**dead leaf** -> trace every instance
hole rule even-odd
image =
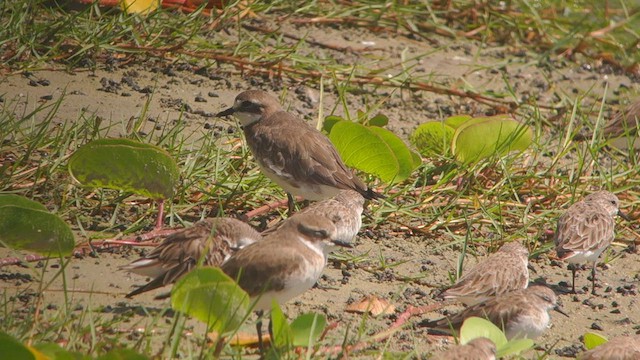
[[[250,346],[258,346],[258,342],[259,344],[257,333],[238,332],[230,339],[225,339],[230,345],[235,346],[245,347]],[[218,341],[219,337],[219,333],[214,331],[207,334],[208,338],[214,343]],[[263,344],[270,344],[270,334],[262,334]]]
[[[387,315],[395,313],[395,306],[390,303],[386,300],[378,297],[374,295],[367,295],[360,300],[351,304],[347,306],[345,310],[348,312],[361,313],[369,313],[374,316],[383,315]]]

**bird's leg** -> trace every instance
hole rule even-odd
[[[575,277],[577,268],[576,268],[575,264],[569,264],[568,266],[569,268],[572,272],[572,289],[571,293],[574,294],[576,293],[575,288]]]
[[[592,278],[592,295],[596,295],[595,287],[596,277],[596,267],[597,261],[593,263],[591,276]]]
[[[293,196],[289,193],[287,193],[288,203],[287,201],[288,207],[288,216],[292,216],[294,214],[295,208],[295,201]]]
[[[256,327],[258,338],[258,343],[261,357],[265,356],[264,355],[264,347],[262,335],[262,326],[263,312],[262,310],[257,312],[258,318],[256,325]]]

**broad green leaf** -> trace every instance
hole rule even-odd
[[[164,199],[169,198],[173,195],[174,187],[179,178],[179,171],[175,161],[168,153],[159,147],[126,139],[100,139],[91,142],[78,149],[71,157],[69,161],[69,170],[72,177],[84,186],[107,188],[133,192],[137,194],[155,199]]]
[[[286,318],[277,302],[274,301],[272,304],[271,316],[271,320],[273,335],[274,336],[273,343],[278,347],[282,347],[287,348],[291,346],[293,337],[292,330],[288,323]]]
[[[455,115],[445,119],[444,124],[448,126],[449,126],[455,130],[456,129],[466,122],[472,119],[472,116],[468,115]]]
[[[394,182],[400,182],[408,178],[418,165],[415,165],[414,157],[412,152],[403,141],[390,131],[380,127],[374,126],[367,129],[377,135],[389,146],[396,158],[399,166],[398,174],[394,180]]]
[[[146,15],[159,8],[161,0],[120,0],[120,4],[122,9],[128,13],[134,13],[144,15]]]
[[[397,160],[391,148],[377,135],[363,125],[344,120],[336,123],[333,127],[329,137],[337,149],[342,158],[347,165],[379,177],[386,182],[390,182],[394,180],[398,174],[400,168]]]
[[[420,124],[410,136],[410,141],[418,150],[423,155],[429,157],[433,157],[448,156],[451,147],[451,143],[455,130],[451,127],[441,122],[435,121]]]
[[[326,319],[322,314],[309,313],[298,316],[290,325],[293,337],[293,345],[303,347],[312,347],[322,334],[326,326]]]
[[[586,350],[590,350],[594,348],[607,342],[608,340],[607,338],[601,335],[594,333],[588,332],[584,334],[584,343]]]
[[[173,309],[187,314],[207,324],[210,329],[223,333],[236,330],[243,322],[249,310],[249,296],[235,282],[218,268],[205,267],[195,269],[177,281],[172,290],[171,303]]]
[[[373,117],[367,120],[365,120],[363,124],[369,126],[381,127],[385,127],[389,123],[389,119],[386,115],[382,114],[378,114]]]
[[[42,343],[32,347],[51,360],[78,360],[91,359],[91,357],[77,352],[70,352],[64,349],[58,345],[54,343]]]
[[[500,115],[491,117],[475,118],[464,123],[459,127],[455,131],[451,146],[453,153],[459,162],[467,164],[496,155],[502,155],[512,151],[518,150],[522,151],[529,147],[532,141],[533,134],[530,128],[505,115]]]
[[[531,339],[514,339],[509,341],[504,345],[497,349],[496,358],[504,358],[513,355],[517,355],[524,351],[528,350],[534,346],[534,341]]]
[[[75,246],[74,236],[69,226],[56,215],[48,212],[44,206],[22,197],[13,195],[2,195],[0,199],[0,239],[5,245],[15,249],[27,250],[50,256],[65,256],[71,254]]]
[[[110,351],[103,355],[96,358],[96,360],[148,360],[149,358],[136,352],[133,350],[125,348],[117,348]]]
[[[33,352],[20,342],[9,335],[4,333],[0,333],[0,353],[3,359],[37,360],[36,356]]]
[[[460,330],[460,343],[465,344],[476,338],[483,337],[487,338],[493,341],[497,349],[499,349],[507,343],[506,337],[502,330],[491,322],[485,319],[477,317],[470,317],[465,320]]]
[[[25,197],[13,194],[0,194],[0,207],[7,206],[16,206],[36,210],[44,211],[48,211],[45,206],[35,201],[29,199]]]
[[[341,121],[344,121],[341,117],[333,115],[332,115],[325,117],[323,124],[323,129],[327,134],[331,133],[333,126],[337,123]]]

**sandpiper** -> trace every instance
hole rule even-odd
[[[455,346],[445,351],[434,354],[431,358],[433,360],[496,360],[496,345],[490,339],[483,337],[479,337],[468,342],[467,344]]]
[[[333,222],[337,230],[336,239],[344,243],[352,243],[361,227],[365,200],[360,193],[352,190],[341,190],[337,195],[332,198],[316,202],[298,212],[298,214],[310,214],[327,217]],[[261,234],[264,236],[276,231],[287,221],[285,220],[266,230]]]
[[[607,342],[581,354],[576,357],[580,360],[636,360],[640,359],[640,335],[634,335],[630,336],[625,336],[613,338]]]
[[[598,191],[587,196],[581,201],[575,203],[559,218],[555,238],[555,249],[558,257],[569,262],[572,273],[572,292],[575,293],[575,284],[576,264],[586,262],[592,263],[592,294],[595,294],[596,268],[597,259],[600,255],[614,240],[615,215],[619,215],[626,220],[630,219],[619,210],[619,201],[615,194],[608,191]]]
[[[150,282],[127,294],[128,298],[172,283],[193,269],[201,261],[204,266],[219,266],[233,253],[239,249],[262,238],[260,234],[248,224],[232,218],[216,218],[199,221],[191,227],[173,233],[147,255],[121,268],[137,274],[153,278]]]
[[[326,265],[328,253],[337,245],[342,246],[351,246],[336,239],[337,233],[336,227],[331,220],[323,216],[307,213],[305,214],[296,214],[286,220],[281,227],[258,242],[253,243],[236,252],[221,267],[224,272],[232,278],[237,280],[239,286],[249,294],[254,305],[253,309],[259,313],[260,319],[263,312],[270,310],[273,301],[282,304],[311,288],[317,281]],[[261,322],[257,321],[257,328],[261,345]]]
[[[420,324],[438,332],[450,333],[452,329],[458,331],[465,319],[472,317],[478,317],[485,318],[504,330],[507,339],[526,338],[534,339],[543,333],[547,328],[550,322],[548,310],[553,309],[567,316],[557,303],[556,295],[550,288],[540,285],[535,285],[475,304],[454,315],[433,321],[427,321]]]
[[[517,242],[511,242],[502,246],[499,250],[482,261],[469,270],[452,286],[443,292],[440,296],[445,299],[455,299],[469,306],[484,301],[492,297],[502,295],[517,290],[527,288],[529,281],[528,260],[529,252],[523,245]]]
[[[233,106],[217,114],[218,117],[233,115],[238,119],[243,129],[247,143],[263,173],[287,192],[289,203],[289,213],[293,212],[293,196],[300,196],[308,200],[322,200],[334,196],[342,189],[350,189],[358,192],[367,199],[379,198],[383,196],[370,189],[346,167],[336,149],[327,137],[301,119],[285,111],[276,98],[266,92],[257,90],[248,90],[237,95]]]

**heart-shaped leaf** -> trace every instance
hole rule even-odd
[[[36,355],[29,349],[24,345],[9,335],[4,333],[0,333],[0,354],[2,354],[2,358],[7,359],[35,360],[37,359]]]
[[[400,182],[408,178],[416,167],[420,164],[421,160],[416,164],[414,155],[417,155],[410,150],[403,141],[390,131],[380,127],[374,126],[368,128],[368,130],[379,136],[387,145],[391,150],[395,156],[399,166],[399,169],[394,182]]]
[[[69,161],[69,171],[73,178],[85,186],[108,188],[132,192],[155,199],[163,199],[170,198],[173,194],[175,184],[179,178],[179,171],[175,161],[168,153],[159,147],[126,139],[98,139],[83,146],[72,155]]]
[[[465,320],[460,331],[460,343],[465,344],[474,339],[480,337],[484,337],[493,341],[496,346],[497,352],[496,358],[500,358],[512,355],[516,355],[534,346],[533,340],[529,339],[514,339],[508,341],[503,331],[490,321],[477,317],[470,317]]]
[[[377,127],[366,127],[360,124],[344,120],[340,120],[333,125],[329,137],[347,165],[377,176],[384,181],[389,183],[403,181],[419,165],[417,158],[397,136],[387,130]]]
[[[511,151],[524,150],[531,144],[533,136],[532,130],[527,126],[522,124],[506,115],[498,115],[498,116],[478,118],[466,121],[456,129],[452,141],[451,148],[458,161],[467,164],[471,163],[496,155],[502,155]]]
[[[75,246],[74,236],[69,226],[56,215],[48,212],[42,205],[20,196],[9,194],[0,194],[0,239],[5,245],[15,249],[27,250],[50,256],[65,256],[70,255]]]
[[[236,330],[244,321],[249,311],[249,296],[229,277],[218,268],[206,267],[195,269],[177,281],[172,290],[171,303],[173,309],[187,314],[207,324],[210,330],[215,330],[222,333]]]
[[[286,318],[283,313],[278,303],[273,301],[270,315],[271,319],[272,328],[274,339],[273,338],[274,343],[277,347],[286,348],[290,347],[292,344],[293,335],[292,330],[288,323]]]
[[[44,211],[48,211],[45,206],[35,201],[29,199],[25,197],[13,194],[0,194],[0,207],[5,206],[16,206],[29,209]]]
[[[90,356],[81,354],[77,352],[70,352],[64,349],[58,345],[54,343],[44,343],[33,346],[34,349],[38,351],[45,356],[43,359],[58,360],[88,360],[92,359]]]
[[[322,314],[308,313],[299,316],[291,323],[290,328],[292,333],[294,346],[305,347],[313,347],[322,334],[326,326],[326,319]]]
[[[419,150],[422,155],[435,158],[448,155],[450,151],[452,141],[455,129],[444,123],[436,121],[420,124],[411,135],[410,140],[415,147]]]
[[[586,350],[590,350],[594,348],[607,342],[609,340],[605,337],[595,333],[588,332],[584,334],[584,338],[583,340]]]
[[[485,319],[477,317],[468,317],[463,323],[460,330],[460,343],[465,344],[476,338],[483,337],[487,338],[493,341],[497,349],[503,346],[507,343],[506,337],[502,330],[491,322]]]

